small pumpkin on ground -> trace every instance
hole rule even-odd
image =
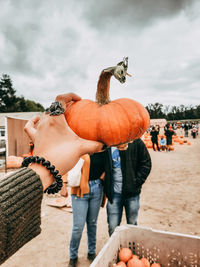
[[[174,150],[174,146],[172,145],[170,145],[169,148],[169,150],[173,151]]]

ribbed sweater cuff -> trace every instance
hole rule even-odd
[[[43,189],[42,184],[40,178],[33,170],[26,168],[21,168],[21,169],[0,181],[0,224],[1,222],[0,231],[0,264],[2,263],[9,257],[25,244],[39,234],[41,231],[40,224],[41,226],[41,204],[43,193]]]

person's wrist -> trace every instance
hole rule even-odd
[[[41,165],[36,163],[33,163],[28,166],[28,168],[30,168],[37,173],[40,177],[43,187],[43,191],[49,187],[54,181],[53,176],[45,167]]]
[[[41,176],[43,184],[44,184],[44,192],[49,194],[53,194],[58,193],[61,189],[63,184],[62,177],[59,173],[59,171],[55,169],[55,166],[50,164],[52,163],[51,162],[42,157],[36,156],[31,156],[24,158],[24,159],[22,163],[22,167],[28,167],[31,163],[35,164],[34,163],[37,165],[33,165],[34,170]],[[46,183],[45,180],[43,178],[47,177],[45,178],[51,177],[52,174],[52,178],[55,179],[55,183],[54,181],[47,189],[46,186],[47,184],[48,186],[48,179]],[[46,170],[39,168],[36,166],[42,166],[46,168]],[[48,175],[47,173],[48,171],[49,173]]]

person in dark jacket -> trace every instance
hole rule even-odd
[[[117,226],[119,226],[122,218],[123,208],[125,208],[127,224],[137,225],[137,221],[138,213],[140,205],[140,195],[142,187],[148,176],[151,170],[151,159],[148,151],[144,143],[141,139],[136,139],[131,143],[125,145],[127,146],[112,147],[108,149],[107,154],[107,159],[105,169],[104,192],[108,200],[106,208],[107,208],[107,212],[108,230],[110,237]]]
[[[157,150],[160,151],[160,149],[158,143],[158,138],[159,130],[155,130],[157,129],[154,127],[152,127],[152,131],[150,132],[152,144],[153,146],[153,150],[156,151],[155,148],[155,144],[157,146]]]
[[[165,150],[170,151],[170,147],[172,144],[172,137],[175,133],[172,128],[172,127],[168,125],[166,130],[165,131],[166,140],[167,148],[167,149]]]

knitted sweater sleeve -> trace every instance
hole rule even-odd
[[[32,170],[28,168],[21,168],[21,169],[10,175],[1,180],[0,181],[0,265],[20,248],[29,241],[38,235],[41,231],[40,224],[41,226],[41,204],[43,193],[43,189],[41,181],[38,175]]]

